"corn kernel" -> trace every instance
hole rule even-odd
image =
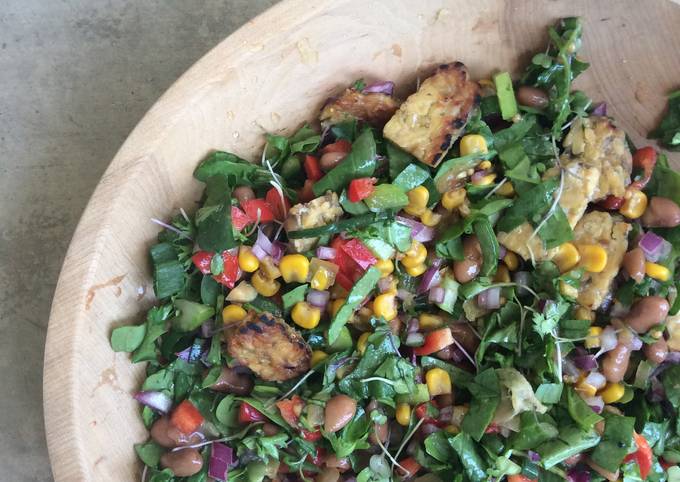
[[[245,272],[251,273],[255,271],[259,268],[260,263],[258,258],[252,253],[252,248],[248,246],[242,246],[239,248],[238,259],[239,268]]]
[[[330,278],[326,269],[320,268],[314,274],[311,279],[310,284],[311,288],[316,290],[323,291],[329,289],[329,284]]]
[[[596,387],[586,382],[584,378],[578,382],[575,386],[575,390],[579,392],[582,395],[586,397],[592,397],[596,395],[597,391]]]
[[[414,267],[410,267],[406,268],[406,271],[410,276],[415,277],[422,275],[427,269],[427,267],[424,263]]]
[[[483,170],[487,170],[491,168],[492,167],[492,163],[488,160],[484,160],[486,161],[482,161],[478,166],[478,169]]]
[[[496,195],[497,194],[504,197],[509,197],[514,195],[515,193],[514,187],[510,181],[507,181],[501,185],[496,191]]]
[[[590,349],[597,348],[601,346],[601,341],[600,337],[603,330],[601,327],[591,326],[588,331],[587,337],[585,338],[584,343],[585,348]]]
[[[374,266],[376,268],[380,271],[382,278],[386,277],[393,273],[394,269],[394,265],[391,259],[387,259],[385,260],[379,259]]]
[[[434,227],[440,222],[442,218],[441,214],[435,213],[431,209],[426,209],[424,213],[421,215],[420,219],[423,224],[429,227]]]
[[[460,433],[460,429],[458,426],[451,424],[452,425],[447,425],[444,429],[447,433],[455,435],[459,433]]]
[[[401,263],[407,268],[414,267],[424,263],[428,253],[426,248],[423,244],[419,242],[414,240],[410,248],[405,253],[404,259],[402,257]]]
[[[648,201],[646,194],[640,190],[634,189],[636,190],[628,190],[623,204],[619,210],[620,213],[630,219],[636,219],[642,216],[647,207]]]
[[[260,270],[262,271],[266,278],[273,280],[277,279],[281,277],[281,273],[278,267],[274,262],[273,258],[271,256],[267,256],[260,261]]]
[[[328,359],[328,354],[323,351],[319,350],[314,350],[312,353],[310,361],[311,366],[313,367],[324,361],[327,357]]]
[[[291,317],[296,324],[301,327],[307,329],[312,329],[319,325],[321,313],[320,309],[311,305],[306,302],[301,301],[301,302],[296,303],[291,312]]]
[[[559,285],[560,293],[564,296],[569,298],[576,299],[578,296],[578,289],[575,287],[561,280],[560,281]]]
[[[578,265],[581,257],[579,251],[574,244],[567,242],[559,246],[556,254],[552,261],[556,264],[561,273],[569,271]]]
[[[388,292],[376,296],[373,302],[373,311],[376,317],[382,317],[386,321],[390,321],[397,316],[397,310],[395,297],[394,293]]]
[[[395,417],[398,423],[403,426],[408,426],[410,422],[411,412],[411,408],[409,404],[405,403],[399,403],[396,407],[395,413]]]
[[[452,387],[450,375],[444,370],[440,368],[432,368],[425,373],[425,378],[429,393],[432,397],[444,394],[452,394]]]
[[[241,321],[246,318],[247,314],[246,310],[239,305],[231,304],[224,307],[222,311],[222,317],[224,324],[228,324]]]
[[[461,206],[466,198],[466,190],[463,188],[456,188],[458,189],[450,190],[443,194],[441,202],[443,206],[446,210],[451,211]]]
[[[309,261],[303,254],[292,254],[290,255],[283,256],[279,264],[279,268],[283,278],[287,283],[296,282],[302,283],[307,281],[307,279],[309,272]]]
[[[594,321],[595,317],[595,316],[594,312],[582,306],[579,306],[575,311],[575,318],[581,320],[585,320]]]
[[[505,264],[500,264],[497,269],[497,271],[493,279],[494,282],[507,283],[511,281],[510,273],[508,268]]]
[[[271,297],[278,292],[281,286],[278,281],[267,278],[261,269],[258,269],[252,276],[251,280],[251,284],[260,295],[267,297]]]
[[[659,281],[664,282],[670,279],[671,274],[668,268],[662,265],[655,263],[649,262],[645,262],[645,274],[650,277]]]
[[[370,332],[365,332],[361,334],[357,341],[357,351],[361,354],[363,355],[366,349],[368,340],[371,334]]]
[[[515,271],[518,269],[519,265],[519,260],[518,255],[511,251],[507,251],[505,257],[504,255],[503,261],[510,271]]]
[[[603,271],[606,266],[608,258],[606,250],[599,245],[593,244],[583,244],[578,246],[578,250],[580,255],[580,266],[582,267],[587,271],[593,273],[599,273]]]
[[[488,149],[486,141],[484,137],[480,135],[476,134],[470,134],[462,137],[460,141],[460,155],[465,156],[478,153],[483,154],[487,153]]]
[[[427,313],[423,313],[419,315],[419,328],[422,330],[428,331],[444,326],[444,320],[441,316]]]
[[[404,209],[407,213],[415,216],[419,216],[426,210],[429,199],[429,191],[423,186],[419,186],[409,191],[408,191],[407,195],[409,199],[409,203]]]
[[[619,383],[607,383],[604,389],[601,390],[599,394],[602,398],[605,403],[608,404],[614,403],[621,399],[624,395],[625,389],[623,385]]]
[[[341,307],[345,304],[346,300],[345,298],[337,298],[330,303],[329,306],[330,313],[332,317],[336,317],[335,316]]]

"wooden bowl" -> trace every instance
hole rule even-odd
[[[483,78],[497,70],[519,71],[532,54],[547,45],[546,27],[562,16],[581,15],[585,20],[583,56],[592,66],[577,82],[593,99],[608,102],[609,111],[636,142],[643,143],[646,134],[658,121],[666,103],[665,93],[676,87],[680,74],[680,7],[667,1],[607,0],[590,1],[468,0],[433,1],[415,0],[321,0],[313,2],[290,0],[280,3],[227,38],[184,74],[145,116],[117,154],[99,184],[79,224],[64,263],[52,307],[45,358],[44,394],[47,437],[54,476],[57,481],[101,480],[110,482],[139,480],[141,470],[132,447],[147,437],[131,394],[138,389],[144,370],[142,365],[133,366],[126,354],[113,354],[108,340],[114,326],[136,322],[154,302],[146,251],[160,229],[149,218],[167,219],[178,207],[192,208],[203,187],[190,176],[195,166],[211,149],[224,149],[254,160],[260,157],[264,132],[289,132],[304,121],[314,120],[324,99],[358,78],[396,80],[399,94],[411,91],[419,74],[427,75],[437,63],[462,60],[475,78]]]

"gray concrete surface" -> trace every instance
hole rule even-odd
[[[0,481],[52,481],[46,449],[42,410],[42,370],[43,350],[50,303],[63,257],[77,222],[95,185],[123,140],[146,111],[183,71],[225,36],[276,1],[265,0],[0,0],[0,390]]]

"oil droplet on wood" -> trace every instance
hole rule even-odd
[[[111,287],[115,287],[114,295],[118,297],[122,294],[122,290],[118,285],[122,282],[126,275],[124,274],[113,278],[103,283],[94,285],[90,287],[87,293],[86,298],[85,309],[89,310],[91,306],[97,291],[104,288]]]

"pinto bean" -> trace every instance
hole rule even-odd
[[[350,422],[356,413],[357,404],[356,401],[346,395],[341,394],[333,397],[326,404],[324,415],[324,430],[331,433],[337,432]]]
[[[346,157],[347,153],[339,152],[329,152],[322,155],[319,162],[320,166],[323,171],[327,172],[331,170],[335,167]]]
[[[233,368],[223,367],[218,378],[209,388],[215,391],[232,393],[238,395],[247,395],[252,391],[253,385],[253,381],[251,377],[245,374],[238,374]]]
[[[633,334],[625,328],[619,333],[617,346],[612,350],[607,352],[602,363],[602,372],[608,382],[615,383],[622,381],[628,368],[631,351],[631,346],[633,339]]]
[[[161,456],[160,462],[162,467],[171,469],[176,477],[187,477],[195,474],[201,470],[203,465],[203,459],[197,449],[190,448],[180,450],[167,452]]]
[[[645,345],[644,348],[644,353],[647,359],[655,364],[659,364],[665,361],[668,354],[668,346],[666,340],[662,337],[654,343]]]
[[[643,226],[648,227],[664,227],[668,228],[680,225],[680,206],[670,199],[663,197],[656,196],[651,198],[647,207],[640,220]]]
[[[516,96],[519,104],[537,109],[543,109],[548,106],[549,102],[548,94],[543,90],[535,87],[527,86],[522,86],[518,88]]]
[[[345,472],[351,468],[351,464],[348,458],[338,458],[335,454],[331,454],[326,457],[325,462],[326,467],[338,469],[341,472]]]
[[[171,424],[168,417],[164,416],[155,421],[150,430],[151,438],[157,443],[163,447],[170,448],[174,448],[179,446],[188,445],[201,442],[203,440],[203,436],[197,432],[187,435],[183,433]]]
[[[325,468],[314,477],[315,482],[337,482],[340,478],[340,471],[336,468]]]
[[[454,339],[470,354],[475,353],[479,345],[480,340],[467,322],[463,322],[461,323],[454,323],[449,325]]]
[[[643,279],[645,275],[645,258],[644,253],[641,248],[635,248],[625,254],[622,263],[623,268],[630,278],[634,280],[636,283],[640,283]]]
[[[378,440],[383,444],[385,444],[389,438],[389,427],[387,423],[381,424],[374,423],[373,428],[369,436],[369,441],[373,444],[378,444]]]
[[[461,261],[454,261],[453,265],[454,275],[457,281],[461,283],[465,283],[470,281],[476,277],[480,271],[483,259],[482,254],[481,247],[476,236],[472,235],[467,237],[463,240],[463,251],[465,259]]]
[[[280,431],[279,427],[271,423],[267,422],[263,424],[262,429],[265,435],[268,436],[272,436],[278,434]]]
[[[233,191],[233,196],[238,200],[239,204],[244,202],[255,198],[255,194],[252,188],[247,186],[238,186]]]
[[[658,296],[650,296],[639,299],[635,302],[628,313],[623,320],[628,326],[638,333],[645,333],[651,328],[663,322],[667,316],[670,306],[668,302],[665,298]]]

